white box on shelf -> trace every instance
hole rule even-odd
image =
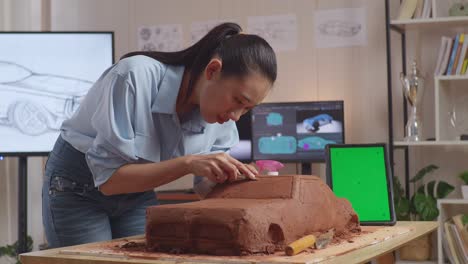
[[[464,75],[462,76],[459,75],[455,76],[439,76],[435,77],[435,115],[436,141],[459,141],[460,134],[468,133],[468,118],[465,112],[468,106],[464,100],[468,100],[468,75]]]
[[[461,186],[463,199],[468,200],[468,185],[463,185]]]

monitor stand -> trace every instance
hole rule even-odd
[[[304,175],[312,175],[312,167],[310,162],[306,163],[302,162],[301,165],[301,174]]]

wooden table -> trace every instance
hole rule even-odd
[[[326,264],[349,263],[361,263],[369,261],[377,257],[393,251],[408,242],[437,229],[437,222],[399,222],[393,227],[385,227],[386,232],[393,230],[406,230],[397,234],[353,250],[343,248],[342,252],[331,257],[327,258],[319,258],[318,253],[302,253],[296,256],[288,257],[281,252],[282,256],[229,257],[200,256],[198,255],[192,257],[179,255],[180,256],[165,254],[165,256],[157,259],[146,259],[141,257],[125,256],[102,256],[98,254],[93,255],[71,254],[66,254],[66,252],[71,252],[86,248],[92,248],[105,243],[112,243],[112,241],[94,243],[63,248],[52,249],[21,254],[20,259],[23,264],[33,264],[37,263],[50,264],[60,263],[69,264],[78,264],[89,263],[93,264],[116,263],[158,263],[162,264],[183,263],[271,263],[322,263]],[[331,246],[324,250],[334,251],[337,252],[343,246],[340,244],[335,246]]]

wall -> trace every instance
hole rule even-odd
[[[90,0],[61,0],[52,2],[51,30],[114,30],[116,34],[116,58],[137,48],[136,38],[138,26],[177,23],[183,24],[185,41],[188,45],[190,22],[229,18],[235,20],[246,28],[247,16],[285,14],[296,14],[298,21],[298,50],[278,53],[279,76],[274,90],[266,101],[291,101],[344,99],[346,108],[345,119],[353,122],[346,122],[346,136],[348,142],[385,141],[387,130],[386,98],[385,71],[385,29],[383,13],[384,6],[383,1],[358,0],[350,1],[337,0],[307,1],[272,1],[268,0],[258,1],[224,1],[212,0],[196,1],[197,12],[192,12],[195,1],[141,0],[137,1],[111,0],[94,1]],[[343,48],[314,49],[313,28],[313,10],[367,6],[368,22],[368,46]],[[367,109],[376,109],[368,112]],[[108,7],[112,4],[112,10]]]
[[[293,1],[271,0],[199,0],[195,1],[173,0],[59,0],[41,1],[39,6],[35,0],[0,0],[0,8],[9,10],[3,12],[0,26],[5,30],[26,30],[37,29],[41,26],[56,31],[65,30],[76,31],[110,30],[115,32],[116,58],[137,48],[137,27],[144,25],[179,23],[183,25],[185,43],[188,44],[191,22],[226,18],[233,19],[246,29],[248,16],[293,14],[297,15],[298,33],[298,50],[278,53],[278,79],[274,89],[265,101],[345,100],[346,141],[350,143],[373,142],[386,142],[388,137],[387,132],[387,108],[384,1],[366,0],[301,0]],[[314,10],[341,8],[348,7],[367,7],[368,46],[320,49],[314,48],[313,22]],[[7,234],[8,239],[0,238],[0,243],[16,240],[15,229],[16,214],[15,209],[16,167],[14,158],[0,163],[0,205],[9,208],[6,213],[0,209],[0,224],[5,224],[0,226],[0,234]],[[34,167],[31,163],[31,180],[29,208],[40,208],[40,194],[34,190],[40,189],[41,166]],[[323,166],[314,166],[314,171],[323,176],[324,172]],[[40,226],[40,220],[30,218],[29,223],[33,222]],[[294,172],[296,167],[292,164],[286,171]]]

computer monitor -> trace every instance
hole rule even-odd
[[[251,113],[250,111],[240,117],[236,124],[239,136],[239,143],[230,150],[230,155],[239,160],[243,162],[252,162],[252,148],[251,144],[252,134]]]
[[[0,155],[13,156],[22,156],[45,155],[50,152],[59,134],[62,122],[70,117],[76,110],[89,89],[104,71],[113,64],[114,51],[113,44],[113,32],[0,32]]]
[[[305,163],[318,162],[324,162],[326,157],[325,152],[325,146],[329,144],[344,143],[344,105],[343,101],[316,101],[312,102],[265,103],[257,106],[252,110],[252,136],[253,160],[271,159],[286,162],[301,162]]]

